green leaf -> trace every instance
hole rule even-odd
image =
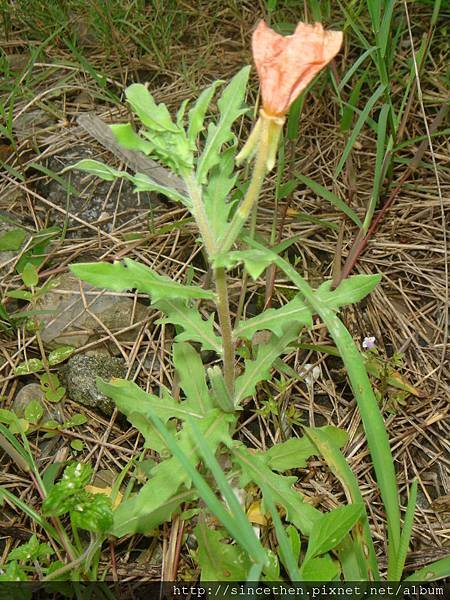
[[[214,299],[213,291],[205,290],[198,286],[185,286],[174,281],[166,276],[160,275],[148,267],[130,259],[124,259],[124,262],[104,263],[80,263],[70,265],[71,271],[82,280],[98,287],[120,292],[130,289],[135,289],[150,295],[155,303],[162,299],[183,298],[195,298]]]
[[[141,489],[137,495],[120,504],[114,514],[114,524],[112,533],[118,537],[132,533],[141,532],[145,533],[167,520],[175,509],[179,506],[179,495],[188,490],[179,489],[182,485],[189,486],[191,479],[176,457],[172,457],[158,464],[152,471],[152,477]],[[213,452],[222,441],[229,439],[229,426],[233,419],[232,415],[225,415],[220,411],[214,410],[202,419],[198,421],[199,427]],[[178,445],[180,449],[193,465],[197,465],[199,458],[198,446],[197,441],[186,425],[177,435]]]
[[[244,446],[236,444],[232,449],[233,459],[240,467],[242,473],[240,483],[243,488],[251,481],[262,487],[269,488],[273,501],[277,504],[283,506],[286,512],[286,519],[292,523],[305,535],[309,535],[316,521],[321,517],[321,513],[309,504],[305,502],[302,496],[298,491],[294,490],[293,486],[297,479],[296,477],[287,477],[274,473],[265,463],[263,458],[254,454]]]
[[[44,364],[43,366],[42,360],[33,358],[28,360],[21,363],[15,368],[14,372],[16,376],[25,375],[38,372],[44,369]]]
[[[64,422],[61,427],[64,429],[79,426],[87,422],[87,418],[86,415],[79,413],[75,413],[77,414],[72,415],[72,417]]]
[[[31,423],[35,425],[39,422],[44,413],[44,409],[39,400],[33,398],[28,404],[25,409],[24,414],[25,419]]]
[[[205,368],[199,355],[193,347],[189,343],[178,342],[173,345],[173,360],[175,368],[180,378],[180,385],[185,394],[187,401],[182,404],[187,404],[197,413],[204,415],[210,410],[215,407],[211,399],[206,381],[206,375]]]
[[[235,148],[232,147],[221,153],[219,163],[212,168],[209,176],[207,185],[203,188],[203,199],[208,220],[211,227],[214,238],[217,239],[224,234],[228,224],[228,220],[230,213],[235,201],[229,200],[229,196],[236,183],[237,175],[234,171]]]
[[[314,193],[328,201],[339,210],[343,212],[359,227],[362,227],[362,222],[357,215],[344,201],[327,189],[305,175],[300,174],[296,177],[310,188]]]
[[[405,578],[404,582],[416,582],[433,581],[446,578],[450,576],[450,555],[444,558],[436,561],[416,571],[411,575]]]
[[[198,552],[197,556],[201,571],[201,581],[245,581],[251,565],[248,555],[236,544],[221,542],[227,537],[227,533],[222,530],[213,530],[208,527],[202,522],[195,528],[194,533],[198,543]]]
[[[264,457],[266,465],[272,469],[278,471],[285,471],[290,469],[306,467],[306,460],[316,452],[315,447],[306,436],[301,438],[292,438],[282,443],[277,444],[266,451],[257,455]]]
[[[338,177],[341,172],[357,138],[362,128],[375,104],[384,92],[386,88],[386,84],[380,84],[378,87],[369,99],[359,117],[348,140],[335,171],[335,177]]]
[[[207,109],[218,86],[223,84],[225,82],[217,79],[212,85],[207,88],[201,93],[196,102],[189,112],[188,138],[194,148],[195,147],[198,134],[204,129],[204,120]]]
[[[31,597],[31,590],[18,587],[16,582],[23,581],[28,581],[28,578],[24,570],[20,567],[16,561],[10,561],[0,574],[0,581],[7,582],[13,582],[14,588],[10,590],[9,598],[14,597],[14,600],[29,600]],[[8,594],[8,588],[6,584],[2,589]]]
[[[336,547],[353,527],[360,520],[364,513],[364,508],[362,503],[357,503],[341,507],[327,513],[321,515],[319,519],[314,523],[310,533],[307,551],[304,560],[305,564],[308,560],[323,554]]]
[[[85,445],[83,441],[79,439],[73,439],[70,444],[71,448],[75,450],[76,451],[81,451],[83,450]]]
[[[308,328],[312,328],[312,311],[303,301],[299,295],[282,307],[275,309],[268,309],[264,311],[259,315],[241,322],[238,327],[233,333],[234,337],[246,339],[251,341],[256,332],[262,330],[269,330],[279,337],[283,334],[283,329],[288,322],[296,323],[307,326]]]
[[[89,465],[78,462],[68,465],[65,469],[61,480],[55,484],[44,501],[42,506],[42,510],[45,515],[54,516],[60,516],[70,511],[85,493],[84,489],[89,482],[92,474],[92,469]]]
[[[273,263],[273,254],[269,255],[264,252],[265,251],[254,249],[248,249],[250,250],[236,251],[230,251],[225,254],[220,255],[215,258],[214,264],[215,268],[224,267],[230,270],[240,263],[244,263],[246,270],[255,281],[269,265]]]
[[[304,581],[320,581],[333,582],[340,574],[339,562],[332,560],[330,556],[326,555],[324,556],[310,559],[302,563],[301,574]]]
[[[246,111],[242,107],[246,91],[246,88],[250,67],[246,66],[238,72],[224,90],[218,102],[218,106],[220,113],[220,117],[217,124],[210,123],[206,142],[204,150],[198,161],[197,172],[197,180],[202,184],[206,182],[208,173],[220,160],[220,152],[223,145],[235,139],[231,126],[235,120]]]
[[[267,344],[260,344],[257,348],[256,359],[252,360],[245,360],[245,369],[243,374],[237,378],[235,388],[235,405],[239,406],[245,398],[249,397],[254,393],[257,384],[261,381],[271,379],[271,375],[270,370],[273,363],[287,348],[291,342],[297,339],[301,326],[295,323],[286,327],[286,331],[279,337],[274,334],[272,334]]]
[[[136,83],[131,85],[126,89],[125,94],[128,102],[142,123],[151,130],[163,132],[168,131],[175,133],[179,132],[178,126],[174,124],[167,108],[163,103],[157,105],[154,100],[152,95],[144,85]]]
[[[220,337],[214,333],[214,317],[212,314],[209,319],[205,320],[197,309],[191,306],[186,301],[171,299],[165,299],[154,303],[154,306],[163,312],[166,316],[158,320],[157,323],[169,323],[183,327],[184,331],[176,335],[174,339],[178,342],[185,341],[199,342],[204,350],[212,350],[221,355],[223,350]]]
[[[22,229],[18,228],[7,231],[0,236],[0,251],[14,251],[19,250],[26,237],[26,231]]]
[[[83,159],[67,168],[81,170],[87,172],[100,178],[106,181],[113,181],[119,176],[117,170],[102,163],[98,161],[91,159]],[[61,172],[63,172],[67,169],[65,169]]]
[[[359,302],[370,293],[378,284],[382,277],[381,273],[374,275],[355,275],[343,280],[342,282],[335,290],[331,290],[331,281],[324,282],[315,292],[316,297],[321,301],[329,308],[333,310],[337,310],[343,306]]]
[[[61,346],[50,352],[47,359],[50,366],[53,366],[63,362],[72,355],[75,350],[75,348],[71,346]]]
[[[117,141],[120,145],[127,149],[142,152],[147,155],[151,153],[153,147],[151,143],[145,140],[136,133],[130,123],[125,124],[114,124],[109,126]]]
[[[26,301],[30,301],[32,300],[34,296],[32,292],[23,290],[11,290],[13,291],[6,292],[6,296],[11,298],[24,300]]]
[[[111,501],[109,497],[102,493],[92,494],[84,492],[78,499],[78,502],[72,507],[71,512],[72,523],[76,527],[93,532],[102,533],[108,532],[111,528],[113,523],[113,514]]]
[[[226,385],[222,370],[217,364],[215,366],[208,368],[208,376],[211,387],[211,396],[215,404],[225,412],[233,412],[236,410],[232,395]]]
[[[34,287],[38,284],[39,280],[38,272],[34,265],[29,261],[25,266],[22,272],[22,279],[24,283],[27,287]]]
[[[33,534],[27,543],[22,544],[8,553],[8,561],[16,560],[28,562],[38,561],[43,558],[48,557],[54,554],[54,551],[48,544],[39,542],[36,534]]]

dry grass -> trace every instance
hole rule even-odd
[[[438,136],[423,157],[421,166],[405,184],[355,267],[357,273],[383,273],[382,282],[368,300],[344,312],[344,320],[357,340],[374,334],[380,353],[389,358],[395,351],[404,354],[403,377],[420,392],[386,417],[404,507],[406,503],[405,491],[415,476],[419,479],[420,491],[408,571],[449,553],[449,506],[438,500],[450,494],[448,395],[449,372],[445,354],[448,340],[448,292],[444,200],[450,197],[448,143]],[[1,171],[0,208],[24,221],[33,231],[48,226],[57,213],[71,222],[66,239],[53,245],[40,272],[42,281],[66,271],[69,263],[88,259],[109,260],[129,256],[181,281],[192,266],[196,282],[205,278],[204,264],[192,224],[167,227],[187,217],[180,207],[155,199],[149,220],[147,199],[133,196],[116,182],[101,191],[107,216],[99,223],[87,221],[47,195],[49,180],[30,166],[35,162],[46,165],[51,157],[62,165],[76,161],[78,149],[110,164],[117,160],[76,125],[76,114],[92,110],[111,123],[126,118],[126,108],[104,103],[105,94],[85,69],[75,64],[69,52],[56,43],[45,48],[45,61],[35,64],[33,74],[38,82],[33,95],[18,96],[13,110],[16,119],[38,108],[49,114],[49,121],[2,154],[10,169]],[[161,63],[121,37],[122,54],[109,56],[107,89],[119,95],[129,79],[149,80],[156,98],[173,108],[215,78],[228,79],[249,57],[248,36],[258,16],[252,3],[192,3],[178,2],[185,15],[185,27]],[[345,452],[366,500],[382,566],[385,540],[384,519],[359,416],[339,361],[299,349],[286,359],[297,370],[310,361],[321,365],[322,374],[311,395],[301,380],[293,381],[281,395],[274,386],[266,386],[244,413],[239,435],[254,447],[266,448],[283,438],[278,419],[255,413],[270,393],[279,401],[281,423],[289,409],[297,408],[305,424],[334,424],[348,431],[350,439]],[[371,192],[375,144],[372,132],[365,129],[340,181],[332,176],[345,142],[339,130],[338,107],[313,91],[304,106],[300,138],[296,144],[294,171],[302,172],[347,200],[361,216]],[[78,351],[114,344],[126,361],[128,377],[147,389],[174,385],[170,353],[171,330],[154,322],[158,315],[152,312],[149,319],[132,324],[133,342],[119,341],[120,331],[109,331],[99,322],[98,339]],[[296,211],[338,224],[342,215],[301,185],[294,192],[283,238],[301,234],[301,241],[293,247],[301,260],[299,266],[311,283],[331,275],[338,234],[335,230],[295,218]],[[161,536],[149,539],[138,536],[123,541],[117,548],[105,548],[102,568],[125,580],[170,578],[173,550],[190,525],[176,521],[161,528]],[[89,421],[74,434],[87,443],[83,458],[100,470],[121,471],[141,447],[140,436],[114,416],[109,420],[85,408]],[[327,511],[346,501],[340,485],[320,460],[313,460],[299,475],[298,486],[310,501]],[[13,369],[25,356],[38,355],[35,339],[21,331],[2,340],[3,362],[0,366],[2,407],[9,407],[22,382],[13,376]],[[427,109],[431,114],[446,99],[442,85],[444,64],[437,50],[421,81]],[[3,557],[34,526],[26,516],[6,508],[0,521]],[[8,458],[3,456],[0,482],[34,507],[40,504],[32,485]],[[265,186],[258,225],[259,234],[269,236],[272,225],[274,182],[272,177]],[[424,122],[419,101],[413,98],[403,139],[424,135]],[[39,456],[38,439],[33,447],[42,466],[69,453],[66,434],[48,456]],[[12,260],[2,271],[2,294],[21,285]],[[4,45],[6,54],[27,53],[32,45],[18,33]],[[262,303],[265,282],[250,283],[245,305]],[[79,192],[89,199],[97,194],[92,177],[78,177]],[[104,69],[106,54],[94,45],[87,54],[94,69]],[[318,324],[302,341],[310,343],[328,343],[327,332]],[[178,576],[191,572],[192,566],[186,546],[182,545]],[[285,301],[288,285],[277,275],[273,303]],[[342,259],[346,257],[355,232],[351,223],[345,223]],[[241,288],[239,273],[230,283],[230,294],[237,307]],[[136,241],[125,241],[125,234],[140,231],[143,237]],[[394,181],[398,180],[406,166],[399,161],[395,168]],[[80,410],[70,400],[63,406],[67,414]],[[415,145],[398,155],[410,161]],[[384,390],[383,403],[390,408],[389,390]],[[337,68],[347,69],[352,57]],[[407,45],[403,47],[405,61],[410,53]],[[145,302],[144,298],[130,294],[135,301]],[[295,424],[288,433],[300,433]],[[21,182],[11,169],[23,175]],[[301,15],[289,15],[294,22]]]

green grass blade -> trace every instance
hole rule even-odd
[[[369,99],[365,107],[361,113],[356,123],[353,131],[347,142],[347,143],[335,171],[335,176],[338,177],[343,168],[348,157],[359,134],[376,102],[384,92],[386,87],[384,84],[380,84],[378,87]]]
[[[417,494],[418,484],[417,480],[414,480],[411,487],[410,494],[406,510],[403,529],[401,534],[400,545],[395,566],[391,575],[388,571],[388,579],[394,581],[400,581],[404,567],[411,537],[415,511],[417,500]]]
[[[340,92],[347,83],[358,70],[359,67],[366,59],[368,57],[376,51],[376,46],[372,46],[365,50],[361,55],[353,64],[348,70],[343,77],[340,82],[338,88]]]
[[[268,487],[265,486],[261,488],[264,498],[264,502],[271,513],[272,519],[274,525],[279,546],[282,552],[291,581],[302,581],[302,577],[295,558],[292,551],[288,538],[284,529],[273,499]]]
[[[298,175],[297,178],[310,188],[315,193],[329,202],[339,210],[345,213],[359,228],[363,224],[357,215],[344,201],[321,185],[308,177],[303,175]]]
[[[416,582],[433,581],[450,577],[450,556],[449,556],[432,563],[422,568],[405,578],[404,582],[411,582],[418,581]]]

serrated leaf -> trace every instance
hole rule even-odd
[[[182,404],[187,405],[200,414],[204,415],[210,410],[214,408],[210,395],[206,381],[206,372],[200,356],[192,346],[188,343],[178,342],[173,345],[173,360],[175,368],[180,378],[180,385],[185,394],[187,401]]]
[[[26,232],[22,229],[18,228],[7,231],[0,236],[0,251],[14,251],[19,250],[26,237]]]
[[[205,209],[214,238],[219,239],[227,228],[229,215],[234,202],[229,200],[229,196],[236,183],[237,175],[234,171],[234,164],[235,152],[234,148],[230,148],[221,154],[219,163],[212,169],[209,176],[207,185],[203,188],[203,198]]]
[[[194,533],[198,543],[198,551],[197,556],[201,571],[201,581],[245,581],[252,564],[248,556],[237,544],[227,543],[221,541],[229,535],[224,530],[213,530],[209,528],[203,522],[196,526]]]
[[[267,466],[276,471],[284,471],[296,468],[302,468],[306,466],[306,460],[316,452],[316,449],[306,436],[301,438],[292,438],[282,443],[277,444],[259,455],[263,457]]]
[[[202,184],[206,182],[208,173],[220,160],[220,152],[223,145],[231,140],[235,137],[231,129],[231,124],[246,111],[242,107],[246,91],[246,88],[250,67],[246,66],[236,74],[224,90],[218,102],[218,106],[220,113],[219,121],[215,124],[211,123],[208,128],[208,134],[204,150],[198,161],[197,174],[197,180]]]
[[[152,478],[141,489],[137,495],[122,503],[114,513],[114,524],[112,533],[119,537],[132,533],[141,532],[146,532],[168,519],[169,506],[172,512],[179,504],[173,504],[174,498],[184,491],[180,486],[190,486],[190,478],[176,457],[172,457],[158,464],[152,471]],[[229,426],[233,419],[232,415],[226,415],[215,409],[198,421],[198,425],[211,448],[214,453],[219,445],[223,441],[229,442]],[[200,460],[197,441],[186,424],[177,436],[180,449],[194,466]]]
[[[89,465],[78,462],[68,465],[65,469],[62,478],[52,488],[43,503],[42,508],[44,514],[51,516],[59,516],[68,512],[72,509],[76,502],[78,502],[84,491],[84,487],[88,484],[92,474],[92,469]]]
[[[305,535],[309,535],[315,522],[320,518],[321,513],[316,509],[304,501],[303,496],[292,487],[298,478],[294,477],[286,477],[273,472],[265,463],[263,458],[253,453],[243,445],[239,445],[232,449],[233,458],[239,465],[242,473],[240,484],[244,488],[250,481],[260,486],[269,488],[273,500],[276,505],[280,505],[286,510],[286,519],[292,523]]]
[[[323,554],[336,547],[344,538],[347,534],[361,518],[364,513],[364,506],[360,503],[356,503],[341,507],[327,513],[321,514],[319,520],[315,522],[311,530],[309,538],[308,546],[305,558],[305,562],[313,558]]]
[[[120,145],[127,149],[142,152],[147,155],[151,152],[153,146],[149,141],[145,140],[136,133],[130,123],[125,124],[114,124],[109,126],[117,141]]]
[[[175,133],[179,133],[179,128],[173,122],[167,107],[162,103],[157,105],[152,95],[144,85],[136,83],[131,85],[126,89],[125,94],[128,102],[142,123],[147,127],[161,132],[168,131]]]
[[[368,295],[377,286],[383,276],[379,273],[374,275],[356,275],[342,281],[340,285],[335,290],[331,290],[331,281],[324,282],[315,292],[316,297],[324,303],[329,308],[336,310],[343,306],[358,302]]]
[[[55,366],[53,365],[59,364],[64,361],[72,355],[75,350],[75,348],[71,346],[60,346],[54,350],[49,353],[48,358],[48,362],[50,366]]]
[[[214,333],[214,319],[213,314],[207,321],[202,317],[198,310],[182,300],[169,299],[164,299],[153,304],[167,316],[157,320],[157,323],[169,323],[182,326],[184,331],[178,334],[174,339],[179,342],[184,341],[200,342],[203,350],[212,350],[221,355],[223,350],[220,337]]]
[[[283,328],[290,322],[300,324],[312,328],[312,311],[302,300],[299,295],[281,308],[268,309],[264,311],[259,315],[241,322],[238,327],[233,333],[235,338],[242,338],[251,341],[255,333],[262,330],[269,330],[279,337],[283,334]]]
[[[124,262],[104,263],[79,263],[70,265],[71,271],[82,280],[98,287],[120,292],[131,289],[136,289],[150,295],[154,303],[162,299],[183,298],[193,298],[214,299],[213,291],[205,290],[198,286],[185,286],[174,281],[166,276],[158,274],[150,268],[130,259],[124,259]]]
[[[235,402],[236,406],[240,405],[244,399],[250,396],[255,392],[256,386],[259,382],[271,379],[271,375],[270,370],[273,363],[281,354],[285,352],[290,343],[297,339],[301,326],[297,323],[292,323],[287,326],[287,330],[279,337],[273,334],[271,336],[268,343],[258,345],[257,350],[256,359],[252,360],[245,360],[245,366],[244,373],[237,378],[235,386]]]
[[[240,263],[244,263],[246,269],[252,278],[255,280],[259,277],[266,268],[273,263],[273,254],[267,254],[265,251],[257,249],[248,249],[250,250],[236,251],[230,251],[215,258],[215,267],[224,267],[228,269],[232,269]]]
[[[16,376],[25,375],[38,372],[44,369],[44,366],[41,359],[32,358],[19,364],[15,369],[14,372]]]
[[[105,495],[101,494],[93,494],[85,492],[79,496],[78,501],[71,509],[71,518],[74,526],[83,529],[93,532],[102,533],[108,532],[111,529],[113,521],[113,515],[111,499]]]
[[[217,79],[212,85],[207,88],[201,93],[193,107],[190,110],[188,114],[189,115],[188,138],[192,145],[195,147],[197,136],[204,128],[204,120],[206,112],[217,87],[225,82]]]
[[[48,544],[39,542],[36,534],[33,534],[29,540],[29,541],[11,550],[8,554],[8,561],[17,560],[29,562],[32,561],[38,561],[43,558],[53,555],[54,551]]]

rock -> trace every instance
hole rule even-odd
[[[40,422],[44,422],[50,420],[56,420],[62,423],[64,419],[61,408],[58,404],[50,405],[45,402],[45,395],[39,384],[32,383],[26,385],[19,390],[13,402],[11,409],[19,418],[24,418],[26,407],[34,400],[38,400],[44,409],[44,412]]]
[[[125,377],[126,371],[124,360],[101,353],[93,353],[91,354],[79,354],[72,356],[64,366],[60,368],[59,372],[61,380],[65,386],[68,397],[72,400],[78,403],[92,408],[96,408],[108,416],[112,414],[114,407],[114,402],[97,389],[96,380],[98,376],[108,382],[112,377],[121,378]]]
[[[45,346],[50,349],[63,345],[70,345],[78,348],[106,334],[100,323],[104,325],[106,329],[114,333],[135,323],[147,319],[150,309],[137,302],[134,311],[134,321],[132,320],[134,301],[130,298],[108,293],[101,295],[99,289],[79,280],[71,274],[65,274],[58,278],[59,283],[56,288],[46,293],[37,303],[37,309],[45,312],[39,315],[44,324],[41,335]],[[136,338],[137,329],[133,329],[128,332],[118,335],[117,339],[124,342],[132,341]],[[86,311],[80,291],[80,285],[85,296],[88,309]],[[109,350],[113,353],[118,351],[116,344],[110,344]]]

